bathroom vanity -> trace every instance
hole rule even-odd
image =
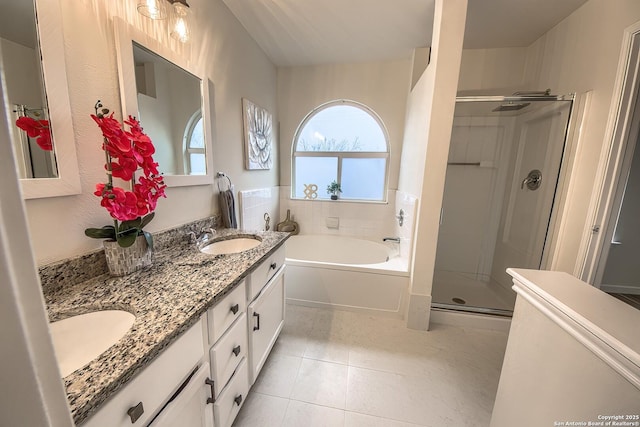
[[[232,425],[284,324],[284,242],[289,234],[277,232],[255,233],[261,242],[257,247],[240,253],[212,256],[201,252],[185,241],[157,253],[152,267],[121,278],[102,276],[44,293],[51,321],[98,310],[116,309],[128,311],[135,315],[135,321],[124,337],[87,365],[64,378],[73,418],[78,426],[210,426],[223,427]],[[215,238],[230,239],[242,234],[236,230],[219,230]]]

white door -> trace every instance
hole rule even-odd
[[[249,377],[250,385],[254,383],[263,365],[281,330],[284,323],[284,281],[283,276],[285,267],[283,266],[280,270],[263,289],[254,302],[250,304],[248,308],[249,360],[250,365],[249,370]]]
[[[510,185],[507,189],[492,271],[492,277],[505,286],[510,286],[511,279],[504,271],[510,267],[539,269],[541,262],[562,156],[571,103],[559,101],[519,116],[516,126],[516,139],[510,162],[513,171]]]

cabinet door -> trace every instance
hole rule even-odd
[[[250,366],[249,368],[250,384],[254,383],[263,365],[281,330],[284,322],[284,272],[285,268],[284,265],[263,289],[254,302],[250,304],[248,310],[249,358]]]
[[[209,370],[209,364],[207,363],[199,367],[199,368],[184,387],[164,408],[148,427],[213,427],[213,406],[206,402],[211,396],[211,390],[209,385],[205,383]]]

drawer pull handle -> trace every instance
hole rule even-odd
[[[240,305],[236,304],[232,306],[231,306],[230,310],[235,316],[239,310],[239,306]]]
[[[239,345],[235,347],[234,347],[232,351],[235,356],[237,357],[241,351],[241,346]]]
[[[212,403],[216,403],[216,399],[215,399],[212,397],[216,395],[215,389],[214,391],[213,386],[216,382],[211,379],[207,377],[207,379],[203,381],[206,384],[210,387],[211,387],[211,397],[207,397],[207,404]]]
[[[277,268],[277,264],[278,263],[274,262],[270,264],[270,269],[276,270],[275,269]]]
[[[257,318],[257,326],[255,326],[254,325],[253,330],[256,331],[260,329],[260,314],[256,313],[253,313],[253,316]]]
[[[238,396],[234,398],[234,402],[239,406],[241,405],[243,399],[242,395],[238,395]]]
[[[136,405],[128,409],[127,413],[130,417],[131,421],[132,424],[136,422],[143,414],[144,412],[143,404],[144,403],[140,402]]]

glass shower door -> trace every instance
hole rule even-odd
[[[435,307],[509,315],[513,308],[515,297],[506,268],[540,268],[560,167],[571,106],[571,100],[530,99],[520,100],[510,97],[509,99],[461,100],[457,102],[449,154],[433,286],[433,299]]]

